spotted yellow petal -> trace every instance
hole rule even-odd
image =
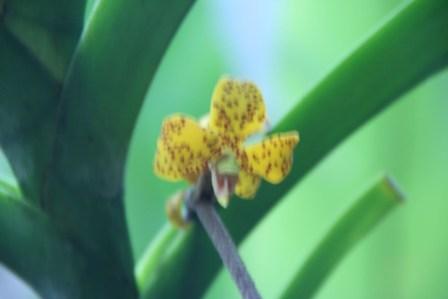
[[[266,117],[265,114],[265,108],[262,96],[256,85],[250,82],[233,80],[228,78],[223,78],[217,84],[213,93],[210,114],[209,127],[216,132],[242,140],[248,136],[261,130],[264,126]]]
[[[281,182],[289,172],[291,167],[294,147],[299,141],[299,134],[296,132],[290,132],[288,133],[283,133],[274,135],[267,138],[261,142],[247,147],[246,152],[249,170],[251,173],[259,175],[269,182],[275,184]]]
[[[260,184],[260,180],[259,176],[255,175],[253,175],[243,170],[241,170],[238,177],[238,181],[235,187],[235,194],[239,197],[245,199],[250,199],[254,197],[258,188]]]
[[[189,117],[181,115],[175,115],[166,119],[162,125],[161,134],[157,143],[157,150],[154,163],[154,170],[157,175],[168,180],[176,181],[183,179],[194,182],[197,178],[207,167],[207,162],[217,150],[217,136],[212,132],[200,127],[198,123],[193,119]]]

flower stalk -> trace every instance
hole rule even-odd
[[[237,286],[243,299],[262,299],[253,280],[247,270],[227,229],[221,219],[215,208],[215,198],[211,182],[211,174],[207,172],[200,177],[195,187],[190,190],[186,197],[186,203],[188,207],[198,218],[201,223],[223,262]]]

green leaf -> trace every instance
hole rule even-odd
[[[0,181],[0,196],[4,196],[17,199],[19,200],[22,196],[20,191],[17,186],[11,184],[11,183],[1,180]]]
[[[348,211],[343,215],[339,219],[323,239],[291,281],[288,287],[280,298],[288,299],[291,298],[311,298],[319,289],[331,272],[351,249],[369,233],[372,229],[376,227],[393,208],[403,201],[402,195],[393,182],[389,178],[384,178],[374,185],[352,205]]]
[[[37,0],[33,1],[23,0],[4,0],[4,12],[15,17],[19,16],[32,22],[43,26],[51,30],[55,30],[71,34],[78,34],[81,30],[83,26],[83,13],[86,0],[61,0],[57,1],[51,0]]]
[[[0,245],[0,262],[12,270],[35,288],[43,298],[84,298],[79,287],[81,274],[86,275],[92,275],[87,272],[87,262],[75,249],[74,245],[69,243],[53,226],[41,212],[25,203],[0,191],[0,234],[2,238]],[[66,296],[69,292],[72,296]]]
[[[241,242],[264,215],[302,178],[327,154],[354,131],[407,91],[447,65],[448,57],[448,2],[443,0],[430,0],[426,1],[413,1],[406,5],[356,49],[308,93],[290,113],[275,127],[275,131],[299,130],[302,140],[294,154],[294,165],[288,178],[279,185],[263,184],[258,192],[256,202],[233,201],[229,209],[223,212],[223,217],[237,243]],[[157,272],[177,273],[175,277],[165,280],[154,278],[145,293],[144,298],[174,298],[176,294],[183,294],[183,298],[195,298],[200,297],[214,278],[221,265],[217,255],[213,251],[201,227],[196,227],[188,234],[183,235],[184,243],[180,242],[178,249],[161,260]],[[194,269],[194,284],[188,279]]]
[[[64,0],[60,1],[46,0],[33,1],[19,0],[5,0],[3,12],[4,25],[29,51],[51,74],[58,81],[62,81],[83,26],[83,13],[85,1]]]
[[[96,259],[101,259],[101,256],[90,256],[86,254],[80,244],[75,240],[68,238],[66,234],[54,225],[43,212],[21,200],[17,199],[14,192],[10,194],[0,189],[0,234],[2,238],[0,244],[0,262],[9,268],[23,279],[44,298],[48,299],[71,298],[104,298],[105,294],[109,294],[108,298],[123,298],[120,293],[114,294],[110,290],[118,290],[125,286],[125,282],[117,282],[116,286],[104,282],[117,274],[105,272],[103,268],[98,268]],[[125,298],[138,298],[134,296]]]
[[[147,285],[154,274],[158,265],[158,261],[166,254],[172,244],[174,239],[176,235],[176,228],[171,225],[172,224],[167,224],[160,232],[158,236],[152,241],[150,246],[145,254],[141,259],[135,270],[136,277],[138,286],[140,290],[146,289]]]
[[[70,0],[58,1],[44,0],[36,1],[14,0],[5,0],[0,3],[0,69],[0,144],[9,160],[16,177],[27,200],[40,205],[39,198],[48,163],[50,148],[54,141],[56,116],[60,92],[60,84],[63,78],[82,28],[82,13],[83,1],[74,1]]]
[[[170,40],[193,2],[119,0],[103,1],[93,10],[73,58],[62,87],[58,81],[61,67],[49,60],[53,53],[39,47],[35,29],[25,23],[17,23],[13,11],[18,11],[21,18],[34,21],[41,26],[59,26],[60,17],[54,18],[54,14],[64,15],[65,8],[56,3],[53,9],[63,9],[57,13],[43,4],[51,1],[43,0],[41,8],[26,1],[8,1],[4,11],[7,25],[0,24],[0,65],[7,67],[0,69],[0,141],[25,195],[41,206],[51,224],[57,227],[73,244],[73,261],[68,258],[60,267],[41,272],[31,262],[28,266],[11,263],[10,267],[47,298],[85,298],[137,298],[137,293],[133,272],[133,264],[123,208],[123,173],[129,140],[144,96]],[[58,272],[71,271],[72,262],[79,263],[81,269],[73,268],[75,278],[71,280],[72,286],[58,285],[60,292],[49,296],[35,275],[52,282]],[[42,247],[42,256],[52,256],[53,248]],[[45,240],[45,232],[32,231],[38,236]],[[72,21],[69,17],[67,26],[71,28]],[[39,258],[30,250],[31,258]],[[81,10],[81,21],[85,13]],[[83,258],[78,262],[77,254]]]
[[[87,22],[89,18],[92,14],[93,11],[95,7],[98,3],[99,0],[87,0],[84,14],[84,22]]]
[[[32,202],[37,202],[40,195],[39,189],[42,184],[49,158],[48,154],[55,132],[52,128],[54,119],[50,118],[56,115],[57,101],[60,87],[50,74],[30,53],[5,26],[0,26],[0,85],[0,145],[8,158],[24,195]]]
[[[82,250],[92,258],[91,262],[105,274],[96,278],[98,284],[108,285],[101,297],[136,298],[136,290],[133,271],[133,264],[123,206],[123,176],[128,146],[136,119],[146,92],[171,38],[191,5],[192,0],[179,3],[175,1],[146,1],[113,0],[99,2],[89,21],[75,55],[61,93],[61,101],[57,135],[43,195],[45,206],[50,218],[72,238],[78,241]]]

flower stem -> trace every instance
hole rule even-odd
[[[216,210],[214,204],[215,200],[211,186],[210,175],[208,172],[200,178],[196,186],[187,197],[187,206],[196,214],[222,260],[224,264],[230,273],[241,294],[243,299],[262,299],[256,288],[255,284],[247,270],[228,231]]]

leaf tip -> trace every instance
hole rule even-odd
[[[398,203],[404,203],[406,198],[406,196],[398,184],[395,179],[387,175],[383,177],[382,184],[385,188],[388,193],[391,194],[390,198]]]

